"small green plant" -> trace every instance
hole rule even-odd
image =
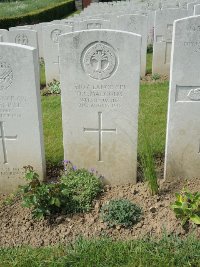
[[[160,74],[156,73],[155,72],[152,76],[152,80],[156,80],[155,81],[160,79],[161,78]]]
[[[46,184],[40,181],[39,179],[39,175],[35,172],[31,166],[24,167],[25,169],[25,178],[29,183],[23,186],[21,186],[22,198],[23,202],[22,204],[23,206],[28,208],[32,208],[32,214],[34,218],[39,219],[44,218],[45,216],[60,212],[63,208],[67,202],[68,201],[67,197],[66,200],[60,193],[60,184]]]
[[[54,80],[47,85],[48,89],[48,93],[51,94],[60,94],[61,92],[60,86],[60,82],[54,79]]]
[[[94,169],[91,169],[91,171],[89,171],[85,169],[77,169],[75,165],[74,167],[70,161],[65,161],[65,171],[61,178],[62,190],[62,194],[66,196],[70,199],[69,211],[72,212],[83,212],[88,211],[91,207],[93,199],[100,193],[102,188],[102,184],[101,179],[96,177],[97,173],[98,172],[95,173]]]
[[[150,190],[151,195],[153,195],[158,194],[159,190],[159,187],[157,177],[156,168],[154,160],[152,148],[150,143],[149,138],[147,134],[145,129],[143,129],[143,150],[140,156],[141,156],[142,169],[143,171],[145,181],[147,182]]]
[[[118,225],[120,226],[127,227],[131,226],[141,220],[142,209],[140,207],[126,199],[119,199],[117,200],[112,200],[110,201],[101,208],[101,217],[104,222],[106,222],[109,227],[113,227]]]
[[[39,175],[35,172],[31,166],[25,167],[25,178],[29,183],[21,187],[23,206],[28,208],[32,208],[32,214],[34,218],[39,219],[49,216],[53,214],[61,214],[80,212],[88,211],[91,208],[93,200],[101,190],[101,181],[95,176],[94,172],[90,172],[84,169],[77,169],[69,161],[63,176],[58,182],[54,183],[44,183],[39,180]]]
[[[180,193],[176,193],[176,200],[171,206],[171,207],[175,213],[177,218],[181,219],[183,225],[190,221],[196,224],[200,225],[200,192],[198,192],[192,193],[185,189],[183,189]]]

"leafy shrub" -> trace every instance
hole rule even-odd
[[[178,193],[176,193],[176,200],[171,206],[171,207],[175,213],[177,218],[181,219],[183,225],[190,221],[196,224],[200,224],[200,192],[198,192],[192,193],[187,190],[183,189],[182,192]]]
[[[27,185],[21,186],[22,198],[23,202],[22,204],[23,206],[28,208],[32,208],[32,213],[33,217],[39,219],[44,217],[48,215],[54,214],[60,212],[64,209],[65,211],[65,206],[67,203],[68,199],[63,197],[60,193],[61,191],[60,184],[46,184],[40,181],[39,179],[39,175],[35,172],[31,166],[26,166],[28,167],[25,167],[26,172],[25,175],[25,179],[30,182]]]
[[[68,210],[71,212],[82,212],[89,211],[90,208],[93,200],[101,191],[102,185],[101,180],[96,177],[93,170],[90,173],[88,170],[84,169],[78,169],[74,166],[72,166],[71,162],[69,161],[68,160],[65,166],[65,173],[61,178],[62,190],[62,194],[70,199],[69,208]]]
[[[24,167],[26,171],[25,175],[25,179],[30,182],[27,185],[21,186],[22,198],[23,202],[22,205],[28,208],[32,208],[32,214],[34,218],[40,219],[50,215],[60,213],[64,214],[84,211],[88,211],[91,207],[93,200],[96,196],[101,190],[101,183],[99,179],[92,173],[88,171],[83,169],[79,170],[75,169],[69,162],[70,166],[67,169],[67,171],[57,183],[45,183],[40,181],[38,175],[31,166]]]
[[[152,75],[152,79],[155,80],[159,80],[161,76],[159,75],[161,74],[156,73]]]
[[[47,85],[48,87],[48,93],[53,94],[60,94],[61,92],[60,86],[60,82],[54,79],[52,82]]]
[[[107,204],[104,205],[101,210],[101,217],[104,222],[106,222],[109,227],[111,227],[119,225],[125,227],[131,226],[139,221],[140,221],[141,216],[142,212],[142,209],[135,204],[125,199],[121,199],[117,200],[112,200]]]

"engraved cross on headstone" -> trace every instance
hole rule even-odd
[[[102,112],[98,112],[98,128],[84,128],[83,131],[86,132],[94,132],[98,133],[99,137],[99,157],[98,161],[102,161],[102,134],[105,132],[111,132],[109,133],[115,132],[116,134],[117,129],[108,129],[102,128]]]
[[[8,163],[7,151],[6,146],[6,140],[15,140],[17,139],[17,135],[13,136],[7,136],[5,135],[3,122],[0,122],[0,139],[2,140],[2,144],[4,159],[4,164]]]

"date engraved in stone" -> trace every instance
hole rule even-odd
[[[78,107],[81,108],[106,108],[113,109],[120,108],[124,95],[126,95],[126,86],[123,84],[100,84],[96,85],[88,84],[77,84],[74,89],[78,102]]]
[[[83,52],[81,58],[82,67],[86,74],[92,78],[97,80],[101,80],[109,78],[115,72],[117,68],[118,60],[116,54],[114,50],[109,44],[102,42],[95,42],[86,47]]]
[[[13,72],[11,67],[8,63],[4,61],[0,58],[0,91],[2,91],[10,87],[12,83],[13,79]]]

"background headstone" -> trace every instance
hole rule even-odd
[[[127,14],[123,15],[117,16],[115,23],[115,29],[119,30],[126,31],[138,34],[142,36],[141,53],[141,76],[145,76],[146,72],[146,63],[147,43],[147,16],[136,14]]]
[[[153,74],[157,73],[165,75],[169,75],[170,71],[171,50],[172,42],[173,22],[178,19],[185,17],[187,17],[187,10],[185,9],[176,9],[171,8],[169,9],[165,9],[158,11],[156,11],[154,34],[153,56],[152,71]]]
[[[58,39],[59,35],[73,31],[71,26],[59,24],[53,25],[55,24],[51,24],[43,27],[43,44],[44,54],[45,68],[46,82],[47,84],[51,82],[52,82],[53,79],[60,80],[59,65],[59,61],[58,43]]]

